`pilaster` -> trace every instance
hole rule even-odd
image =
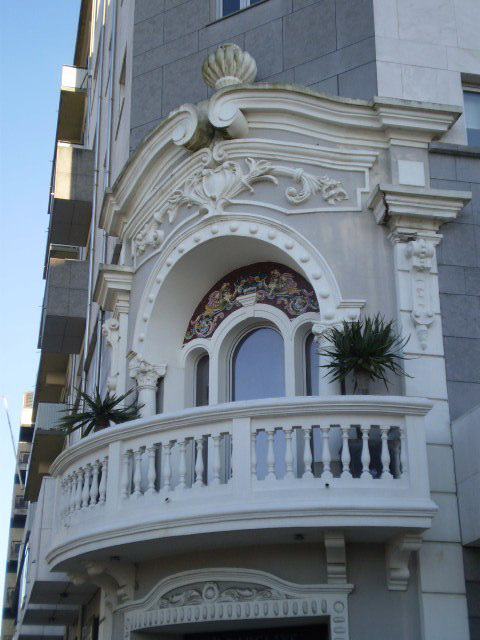
[[[391,540],[386,549],[387,582],[390,590],[404,590],[408,586],[410,554],[417,552],[422,626],[422,638],[432,640],[448,635],[437,635],[440,629],[456,629],[457,640],[467,640],[468,636],[465,594],[462,580],[451,580],[452,575],[463,574],[461,555],[456,491],[453,485],[447,493],[435,468],[435,464],[453,464],[441,320],[436,250],[442,239],[439,229],[446,222],[453,221],[471,197],[470,193],[393,185],[379,184],[373,192],[368,202],[378,224],[387,226],[392,243],[399,327],[403,335],[411,337],[403,349],[406,359],[402,364],[409,377],[404,378],[405,395],[430,398],[435,405],[426,419],[427,453],[429,460],[430,491],[433,500],[440,507],[431,528],[424,533],[423,540],[414,532]],[[449,566],[443,566],[441,561],[433,562],[434,557],[449,557]]]
[[[141,416],[146,417],[157,414],[156,402],[156,398],[158,379],[165,377],[167,365],[163,364],[156,366],[149,363],[140,355],[136,355],[130,360],[129,369],[129,374],[131,378],[135,379],[138,392],[138,398]]]

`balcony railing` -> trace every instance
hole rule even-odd
[[[424,417],[432,405],[425,400],[395,397],[343,396],[326,398],[301,398],[234,403],[156,416],[107,429],[86,439],[61,454],[51,467],[58,484],[54,528],[56,535],[49,558],[54,565],[77,554],[127,543],[163,538],[212,532],[232,533],[252,529],[348,527],[353,531],[375,528],[388,531],[429,527],[436,508],[430,500],[425,440]]]

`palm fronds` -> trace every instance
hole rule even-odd
[[[344,321],[340,328],[333,327],[324,335],[328,344],[319,350],[320,355],[326,356],[331,361],[321,366],[330,370],[325,375],[331,375],[331,381],[344,381],[348,374],[353,373],[355,382],[355,391],[357,387],[357,376],[358,372],[364,372],[370,381],[382,380],[388,390],[387,374],[390,372],[396,375],[407,375],[400,363],[406,358],[400,353],[410,337],[402,338],[395,331],[393,321],[386,322],[382,315],[378,314],[373,317],[369,317],[351,322]]]
[[[59,429],[67,435],[78,429],[82,429],[82,436],[86,436],[95,430],[108,427],[110,423],[120,424],[140,417],[139,411],[140,407],[135,399],[129,406],[119,406],[131,392],[131,390],[121,396],[117,396],[108,391],[103,399],[97,386],[92,396],[84,392],[77,390],[80,397],[84,402],[84,411],[71,413],[62,417],[58,425]],[[73,407],[66,407],[65,412],[71,412]]]

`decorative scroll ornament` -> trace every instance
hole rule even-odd
[[[151,387],[155,388],[159,378],[165,376],[165,365],[155,366],[146,361],[142,356],[138,355],[134,357],[129,366],[129,373],[130,377],[136,380],[138,389]]]
[[[257,302],[279,307],[291,319],[308,312],[318,312],[319,306],[315,293],[306,280],[299,274],[291,270],[286,270],[285,266],[274,263],[259,263],[235,270],[216,283],[199,304],[190,322],[185,335],[184,343],[196,338],[210,338],[221,322],[229,315],[242,306],[242,298],[250,294],[255,294]]]
[[[411,317],[416,329],[421,348],[425,350],[427,346],[428,327],[433,323],[434,317],[431,300],[430,272],[433,266],[434,248],[433,243],[422,239],[408,242],[405,252],[406,257],[411,260],[411,276],[413,309],[412,307]]]
[[[107,344],[112,349],[111,357],[110,374],[107,380],[107,390],[111,393],[115,393],[117,389],[117,383],[119,375],[119,351],[120,331],[119,333],[120,326],[119,321],[115,318],[109,318],[102,326],[102,334],[105,339]]]
[[[153,216],[151,223],[146,223],[140,231],[138,232],[133,241],[134,253],[138,256],[143,254],[148,246],[155,248],[161,245],[164,239],[165,235],[164,231],[159,229],[161,222],[161,215],[157,211]]]
[[[268,587],[247,585],[243,586],[222,586],[215,582],[207,582],[200,588],[191,588],[183,591],[167,594],[157,602],[159,609],[175,606],[197,605],[207,603],[218,603],[241,602],[272,600],[278,600],[290,597],[288,595],[274,589]]]
[[[216,90],[220,89],[224,87],[254,82],[256,76],[257,68],[255,60],[248,52],[244,52],[238,45],[231,43],[226,43],[219,46],[215,52],[210,54],[204,61],[202,69],[203,79],[208,86]]]
[[[308,173],[303,170],[274,165],[265,160],[256,160],[248,156],[245,160],[249,170],[245,173],[239,164],[233,161],[227,161],[215,169],[203,169],[196,172],[189,178],[181,188],[175,191],[168,200],[167,214],[170,222],[174,221],[180,207],[185,205],[189,208],[196,206],[201,214],[209,214],[222,211],[225,205],[230,204],[235,197],[244,191],[254,194],[253,184],[262,181],[269,181],[278,186],[277,176],[291,177],[295,183],[301,184],[301,190],[290,186],[285,192],[285,197],[290,204],[297,205],[301,204],[310,198],[315,194],[319,193],[328,204],[333,205],[349,198],[342,186],[341,182],[325,176],[318,177]]]

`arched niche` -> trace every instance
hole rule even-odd
[[[342,300],[337,283],[328,265],[314,247],[295,231],[284,225],[251,216],[242,218],[206,218],[167,244],[154,265],[141,297],[133,332],[132,350],[152,363],[164,363],[168,365],[168,374],[165,380],[165,411],[181,409],[185,406],[185,360],[182,354],[182,347],[187,326],[200,300],[223,275],[246,265],[258,262],[274,262],[300,273],[312,287],[319,302],[321,313],[314,314],[317,320],[327,323],[335,322],[349,314],[354,317],[358,314],[361,303],[353,301],[350,305]],[[208,354],[211,350],[211,342],[207,338],[202,345]]]

